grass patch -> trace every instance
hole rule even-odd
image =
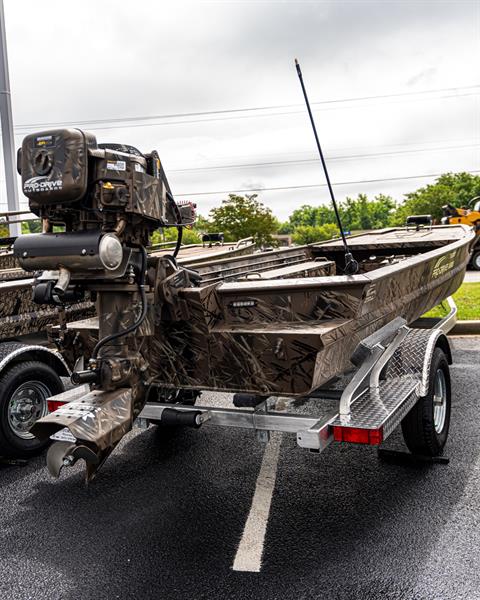
[[[457,315],[459,320],[473,320],[480,319],[480,282],[475,282],[473,283],[463,283],[461,286],[453,296],[458,308],[458,313]],[[446,303],[438,305],[423,316],[430,317],[444,317],[448,312],[448,305]]]

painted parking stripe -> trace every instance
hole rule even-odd
[[[273,433],[270,440],[266,446],[250,510],[232,568],[236,571],[260,572],[262,564],[262,559],[264,544],[270,509],[275,483],[282,436],[280,433]]]

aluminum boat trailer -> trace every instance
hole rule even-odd
[[[446,336],[456,322],[457,308],[452,298],[448,298],[450,313],[442,319],[420,319],[408,327],[401,317],[395,319],[362,341],[357,347],[351,359],[356,368],[353,375],[346,376],[348,383],[343,386],[337,384],[317,390],[315,400],[338,398],[338,408],[326,415],[308,415],[276,411],[279,398],[270,397],[261,401],[251,408],[225,408],[148,402],[137,419],[136,426],[147,427],[151,422],[164,425],[184,425],[198,427],[204,424],[255,430],[259,442],[267,442],[271,431],[295,434],[299,447],[320,453],[333,441],[380,445],[396,428],[421,398],[432,403],[433,426],[438,433],[448,434],[450,396],[448,366],[452,361],[449,343]],[[409,434],[403,431],[410,450],[422,442],[414,438],[423,433],[417,431]],[[238,404],[255,404],[255,397],[237,393]],[[442,368],[433,363],[436,348],[444,358]],[[438,454],[433,447],[430,455]]]

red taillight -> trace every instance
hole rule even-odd
[[[48,409],[50,413],[54,412],[65,404],[65,402],[57,401],[48,399],[50,400],[47,401],[48,405]]]
[[[337,426],[333,426],[334,439],[335,441],[342,442],[355,443],[371,445],[380,445],[383,440],[383,428],[381,427],[377,429],[368,429]]]

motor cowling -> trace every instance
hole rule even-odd
[[[22,191],[30,199],[30,207],[33,212],[44,204],[72,203],[80,200],[87,193],[88,177],[88,150],[96,147],[96,141],[94,136],[77,129],[59,129],[29,135],[24,138],[17,160],[17,168],[22,177]]]

